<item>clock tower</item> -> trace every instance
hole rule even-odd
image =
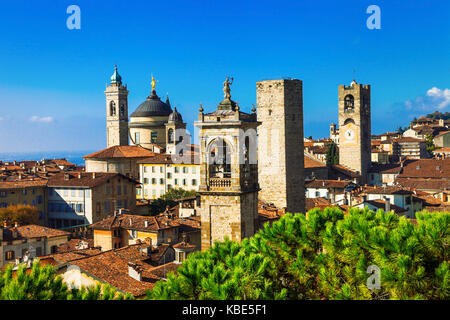
[[[351,86],[339,85],[339,163],[344,166],[355,171],[361,175],[360,183],[367,183],[367,172],[371,164],[371,110],[370,85],[357,84],[354,79],[350,85]]]

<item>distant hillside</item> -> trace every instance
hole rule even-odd
[[[450,118],[450,112],[440,113],[442,112],[436,111],[435,112],[428,114],[425,116],[426,118],[439,119],[449,120]]]

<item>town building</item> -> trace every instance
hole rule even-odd
[[[137,190],[137,199],[155,199],[159,198],[173,188],[198,191],[200,183],[200,166],[196,157],[189,156],[184,159],[174,154],[159,154],[139,161],[138,160],[140,181],[142,188]]]
[[[87,173],[78,172],[74,173],[62,173],[51,177],[48,181],[48,226],[58,228],[70,227],[81,225],[91,224],[100,220],[107,216],[119,208],[134,209],[136,201],[136,186],[138,182],[130,178],[119,173],[91,172]]]
[[[11,226],[6,225],[0,226],[0,267],[1,267],[7,264],[16,264],[30,261],[35,258],[52,253],[55,253],[60,245],[67,242],[70,235],[70,233],[63,231],[37,225],[27,225],[21,226],[17,225]]]

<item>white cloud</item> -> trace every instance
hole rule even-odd
[[[29,118],[30,123],[31,122],[35,122],[48,123],[53,121],[53,117],[48,116],[46,117],[33,116]]]
[[[427,90],[426,95],[417,97],[416,99],[406,101],[405,104],[406,108],[410,110],[425,111],[434,111],[438,110],[441,111],[450,106],[450,89],[440,89],[436,87],[432,87],[431,89]]]

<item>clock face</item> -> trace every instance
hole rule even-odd
[[[348,140],[353,140],[355,136],[354,131],[352,129],[348,129],[345,133],[345,138]]]

